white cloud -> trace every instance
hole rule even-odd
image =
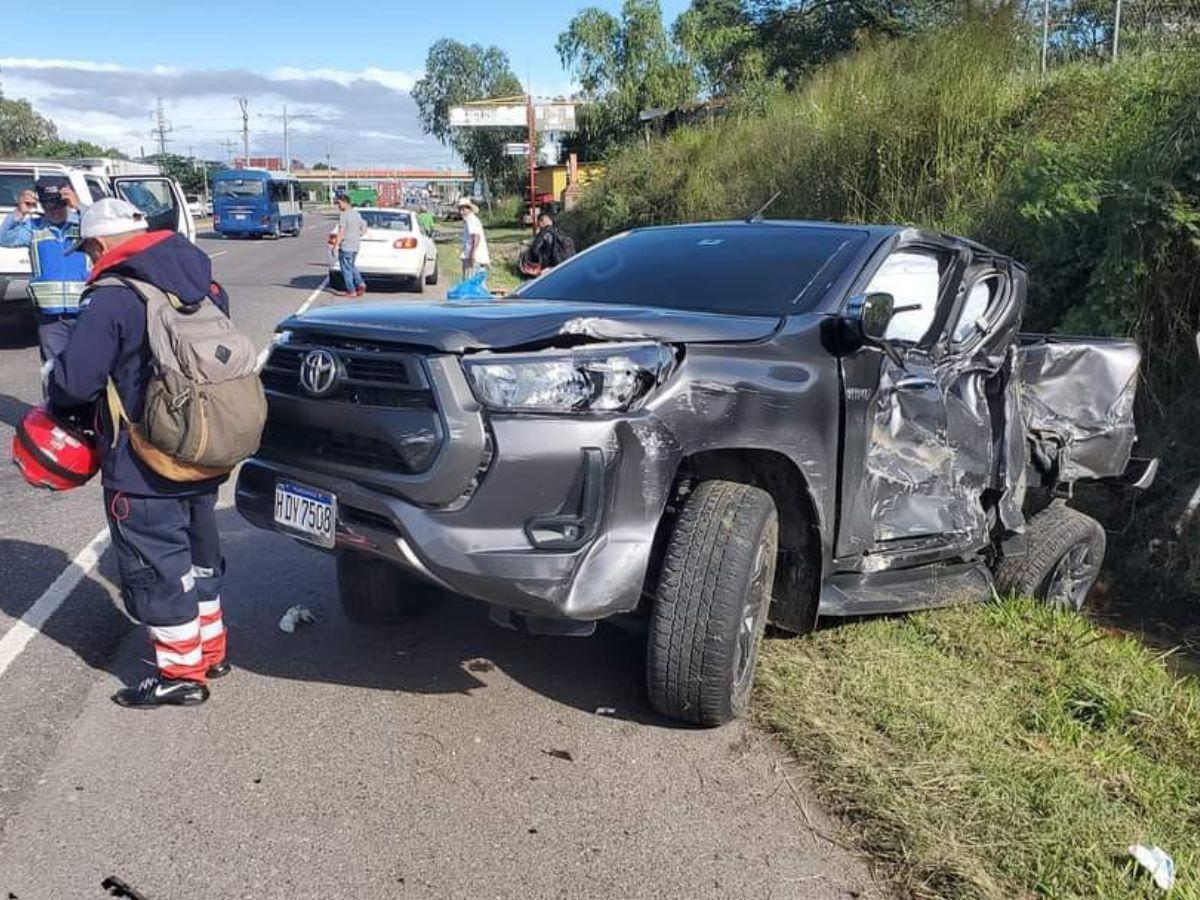
[[[180,70],[162,66],[138,69],[102,61],[14,58],[1,59],[5,96],[29,99],[40,113],[53,120],[64,138],[89,140],[136,154],[143,149],[152,152],[156,141],[151,133],[155,109],[160,98],[171,127],[169,150],[217,159],[227,158],[229,140],[241,145],[241,111],[234,97],[245,96],[249,101],[252,155],[283,155],[281,109],[288,108],[291,156],[307,161],[332,155],[335,165],[417,166],[442,165],[452,162],[450,151],[421,131],[415,103],[408,92],[422,73],[370,67],[360,70],[279,68],[267,73],[208,69]]]
[[[396,91],[408,92],[422,76],[422,72],[409,72],[401,70],[389,70],[376,67],[369,67],[360,71],[355,71],[327,68],[304,70],[293,67],[281,67],[271,71],[267,77],[273,80],[286,81],[300,81],[321,80],[330,81],[347,87],[357,81],[375,83]]]
[[[36,70],[57,69],[66,69],[89,72],[120,72],[128,70],[121,66],[109,63],[101,63],[77,60],[24,58],[7,57],[0,59],[0,68],[5,70],[14,69],[32,69]]]

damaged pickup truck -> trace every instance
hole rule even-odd
[[[271,408],[261,451],[239,473],[236,504],[247,520],[335,552],[340,598],[351,620],[382,623],[448,592],[488,602],[495,621],[542,634],[586,635],[611,616],[637,620],[646,630],[649,700],[665,715],[705,725],[727,722],[745,709],[765,622],[797,634],[813,628],[818,617],[886,613],[989,598],[994,590],[1026,592],[1073,608],[1081,605],[1104,557],[1105,531],[1062,499],[1080,479],[1117,479],[1145,487],[1155,466],[1132,458],[1139,349],[1125,341],[1019,335],[1027,275],[1018,263],[968,240],[898,227],[750,221],[634,230],[597,245],[497,302],[336,306],[287,319],[262,373]]]

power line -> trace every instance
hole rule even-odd
[[[284,171],[291,172],[291,163],[288,124],[290,120],[320,118],[314,114],[300,113],[289,116],[286,104],[283,104],[281,114],[258,114],[270,118],[278,118],[282,120],[283,154]]]

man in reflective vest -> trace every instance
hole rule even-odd
[[[66,345],[79,312],[79,302],[90,268],[86,255],[75,248],[79,239],[80,201],[63,176],[44,176],[38,179],[36,197],[43,209],[42,215],[36,215],[36,202],[32,191],[22,192],[17,207],[0,226],[0,247],[25,247],[29,249],[31,273],[28,289],[39,316],[39,343],[43,361],[53,359]]]

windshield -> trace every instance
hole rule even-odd
[[[264,182],[255,180],[229,179],[216,181],[214,185],[214,195],[218,197],[255,197],[262,196],[264,192]]]
[[[745,224],[726,224],[651,229],[624,234],[590,249],[517,291],[516,295],[529,298],[654,306],[699,311],[760,315],[786,315],[808,311],[843,270],[867,234],[849,229]]]
[[[388,212],[370,210],[359,212],[369,228],[399,231],[412,231],[412,220],[410,214],[406,212]]]

